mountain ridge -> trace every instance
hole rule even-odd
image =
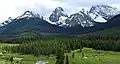
[[[56,21],[53,21],[56,22],[56,24],[54,23],[56,25],[63,27],[67,27],[65,26],[69,27],[73,27],[77,25],[81,25],[83,27],[89,27],[94,26],[94,22],[91,21],[94,21],[104,23],[106,22],[113,17],[119,14],[120,14],[120,10],[117,9],[117,8],[106,5],[94,5],[96,6],[92,6],[90,10],[86,10],[83,8],[80,12],[72,14],[69,16],[67,16],[63,15],[65,16],[59,15],[58,17],[56,13],[55,14],[53,10],[53,12],[55,16],[56,17],[57,17],[57,19]],[[65,18],[63,21],[60,21],[61,23],[61,25],[58,24],[57,23],[58,22],[59,23],[59,19],[61,16]],[[61,12],[61,11],[65,13],[65,12],[61,7],[62,10],[59,11],[58,9],[57,12],[55,8],[55,10],[57,13]],[[56,19],[56,18],[52,18],[52,19]],[[64,25],[62,26],[61,26],[62,24]]]
[[[4,22],[3,21],[3,26],[0,27],[0,35],[19,35],[25,32],[30,32],[34,34],[35,35],[41,35],[45,34],[52,35],[58,35],[56,34],[63,35],[80,34],[81,34],[97,31],[109,28],[116,26],[119,26],[120,22],[119,21],[120,16],[119,11],[115,8],[105,5],[96,5],[96,7],[92,6],[90,10],[90,11],[83,9],[80,11],[76,13],[72,14],[69,17],[67,14],[63,9],[62,7],[57,7],[51,14],[49,18],[51,22],[47,21],[44,17],[38,14],[31,11],[25,11],[25,13],[23,13],[23,14],[19,16],[14,19],[10,18]],[[53,22],[54,24],[50,23]],[[105,10],[109,9],[108,10],[108,11]],[[105,11],[107,12],[104,12]],[[114,13],[111,13],[112,12]],[[100,22],[101,21],[103,22]]]

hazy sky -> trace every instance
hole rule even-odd
[[[44,16],[46,16],[50,15],[55,8],[61,6],[59,7],[63,7],[65,11],[69,14],[71,14],[75,12],[77,12],[81,10],[81,8],[84,8],[89,9],[89,7],[93,5],[104,4],[108,4],[114,6],[112,7],[116,7],[119,8],[120,6],[120,1],[118,0],[1,0],[0,5],[0,22],[4,21],[5,20],[9,17],[15,18],[16,17],[22,14],[23,13],[25,12],[23,11],[30,10],[40,14]]]

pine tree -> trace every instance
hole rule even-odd
[[[72,58],[74,58],[74,51],[72,54]]]
[[[10,57],[10,61],[13,62],[13,57]]]
[[[69,58],[67,54],[66,57],[66,64],[69,64]]]
[[[56,56],[57,56],[56,59],[56,64],[64,64],[64,51],[62,49],[58,49]]]

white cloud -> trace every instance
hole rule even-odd
[[[42,15],[46,16],[50,15],[55,8],[59,6],[64,8],[64,9],[68,14],[72,14],[73,12],[77,12],[81,10],[81,8],[87,8],[87,10],[90,6],[98,4],[109,4],[111,5],[119,8],[120,4],[119,3],[120,1],[118,0],[98,0],[100,1],[96,0],[86,0],[88,1],[84,0],[1,0],[0,5],[0,20],[1,22],[5,20],[9,17],[15,18],[16,17],[20,15],[26,10],[31,10],[35,12],[40,13]]]

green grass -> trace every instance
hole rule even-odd
[[[84,57],[82,57],[82,54],[78,51],[80,50],[73,51],[75,52],[75,56],[76,57],[72,58],[72,54],[71,53],[67,53],[68,56],[69,54],[69,60],[70,64],[120,64],[120,60],[119,62],[120,56],[120,52],[114,52],[108,51],[94,50],[90,48],[84,48],[83,53],[84,51]],[[86,57],[88,58],[83,58]]]
[[[69,56],[69,64],[120,64],[120,59],[119,61],[120,57],[120,52],[106,51],[99,50],[95,50],[90,48],[85,48],[83,49],[84,55],[84,57],[81,56],[83,55],[79,52],[79,48],[78,50],[71,51],[71,53],[66,53],[64,54]],[[15,64],[35,64],[37,60],[46,60],[50,63],[48,64],[55,64],[55,56],[54,55],[48,56],[44,56],[42,55],[38,57],[34,57],[33,55],[22,55],[17,53],[13,54],[8,53],[4,54],[0,54],[0,64],[11,64],[11,63],[9,60],[10,57],[15,57],[20,58],[18,57],[24,58],[24,59],[20,61],[15,61],[15,59],[12,63]],[[75,56],[76,57],[72,58],[72,52],[76,53],[75,54]],[[4,44],[0,45],[0,46],[5,45],[13,45],[11,44]]]
[[[24,55],[17,53],[12,54],[10,53],[6,53],[4,54],[0,54],[0,64],[12,64],[10,63],[17,64],[35,64],[37,60],[46,60],[50,63],[48,64],[55,64],[55,57],[51,56],[46,56],[40,55],[42,56],[35,57],[32,55]],[[2,52],[1,48],[2,50],[2,46],[14,46],[19,44],[0,44],[0,52]],[[9,60],[11,57],[15,58],[13,57],[22,58],[24,59],[20,61],[13,60],[15,61],[11,62]]]
[[[0,55],[0,64],[11,64],[11,62],[9,60],[10,57],[25,58],[22,60],[17,62],[15,59],[12,63],[17,64],[21,64],[19,63],[24,64],[35,64],[37,60],[48,60],[49,64],[55,64],[55,58],[54,57],[42,56],[42,55],[38,57],[34,57],[33,55],[27,55],[13,54],[4,54]]]

